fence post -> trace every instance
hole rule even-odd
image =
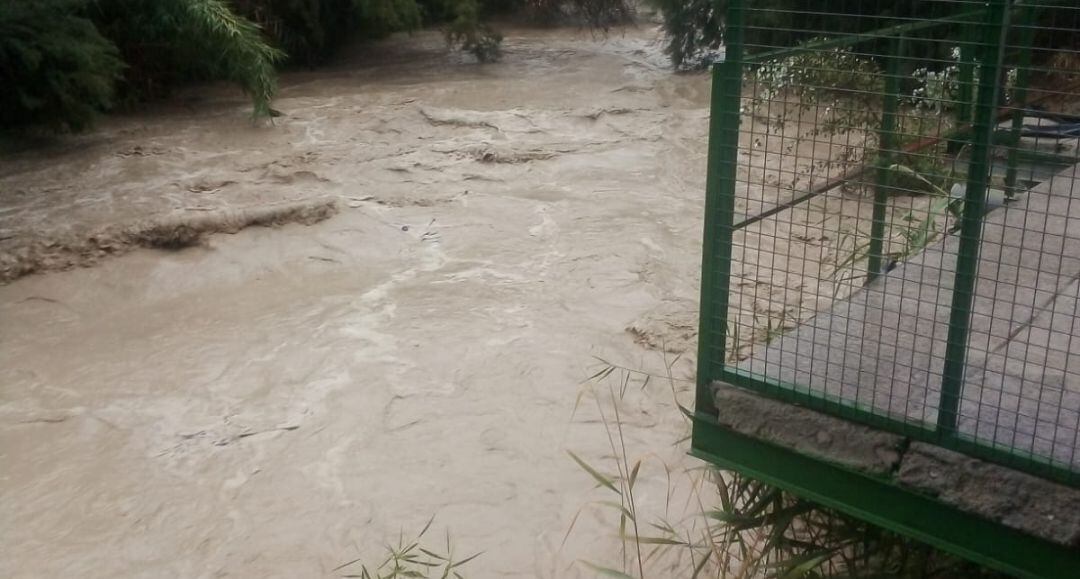
[[[1030,7],[1024,7],[1020,13],[1020,22],[1021,28],[1018,41],[1019,56],[1012,102],[1013,109],[1012,120],[1008,142],[1009,150],[1007,161],[1007,171],[1005,179],[1005,190],[1008,198],[1015,197],[1017,190],[1020,132],[1023,127],[1027,97],[1029,77],[1031,70],[1031,52],[1034,39],[1036,10]]]
[[[937,424],[939,437],[955,436],[965,371],[969,328],[976,284],[985,196],[990,176],[991,155],[996,124],[996,113],[1000,92],[1000,78],[1008,28],[1010,0],[988,0],[985,20],[981,26],[981,38],[979,48],[981,52],[975,119],[972,132],[972,152],[969,166],[967,188],[960,220],[960,232],[943,372],[942,391],[938,412]]]
[[[976,47],[971,45],[976,42],[977,35],[973,33],[968,26],[962,25],[961,43],[959,47],[958,82],[957,90],[956,115],[957,128],[961,128],[972,121],[972,102],[974,95],[974,77],[975,63],[973,57]],[[942,96],[947,99],[947,94]]]
[[[695,412],[715,416],[716,410],[711,391],[715,365],[725,361],[730,289],[730,278],[741,107],[743,64],[743,0],[729,0],[725,23],[725,59],[713,66],[712,75],[711,114],[710,118],[700,305],[699,339],[695,407]]]
[[[878,147],[878,164],[867,269],[867,283],[871,282],[883,272],[886,217],[894,156],[898,143],[896,124],[899,100],[902,53],[906,45],[902,34],[890,40],[890,53],[886,65],[883,108]]]
[[[975,91],[975,57],[979,31],[974,23],[960,22],[960,38],[957,86],[955,108],[956,137],[949,139],[946,150],[950,154],[956,155],[967,143],[959,135],[966,135],[971,138],[970,133],[967,129],[972,120],[972,103]],[[947,102],[949,97],[947,92],[940,96]]]

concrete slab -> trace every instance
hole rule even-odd
[[[714,399],[719,410],[718,419],[720,424],[742,433],[824,460],[876,475],[890,474],[899,464],[901,449],[905,442],[904,437],[820,413],[794,405],[777,403],[741,389],[730,387],[716,387],[714,391]]]
[[[1055,483],[1005,467],[920,442],[911,442],[903,437],[791,404],[770,399],[727,384],[716,383],[713,388],[720,424],[742,434],[749,435],[831,463],[867,473],[917,492],[931,495],[946,504],[1055,543],[1080,548],[1080,490]]]
[[[1011,469],[986,462],[928,444],[916,442],[906,449],[899,463],[896,479],[899,484],[932,495],[947,504],[1050,541],[1073,547],[1080,547],[1080,491]]]
[[[990,446],[1048,459],[1062,466],[1080,470],[1080,286],[1080,183],[1075,166],[990,214],[985,221],[974,303],[959,430]],[[911,423],[932,425],[936,422],[959,238],[951,235],[768,346],[755,350],[740,368],[804,392],[840,398],[874,413]]]

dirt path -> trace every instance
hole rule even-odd
[[[106,228],[221,209],[248,209],[306,200],[333,200],[341,212],[322,223],[210,236],[201,246],[173,252],[140,249],[106,261],[107,248],[86,258],[98,266],[25,277],[0,289],[0,545],[0,575],[7,577],[314,577],[358,555],[379,556],[377,545],[436,516],[436,528],[450,527],[462,551],[484,550],[471,576],[570,576],[575,558],[604,559],[619,546],[590,510],[563,546],[564,535],[577,510],[592,497],[589,479],[563,453],[569,448],[596,462],[609,454],[603,432],[588,413],[569,421],[581,380],[595,370],[594,354],[635,367],[660,368],[659,343],[681,352],[694,344],[707,109],[707,80],[666,71],[653,29],[643,28],[597,40],[579,31],[510,31],[503,63],[481,67],[445,52],[437,33],[388,42],[327,70],[288,75],[277,107],[288,114],[268,129],[249,126],[242,97],[224,89],[201,101],[178,100],[148,114],[110,119],[95,133],[7,159],[0,166],[0,252],[37,251],[60,268],[80,261],[62,246]],[[629,393],[628,446],[679,465],[683,451],[671,445],[684,429],[666,386]],[[661,501],[666,482],[655,473],[641,483],[641,501]],[[689,376],[688,358],[675,371]]]

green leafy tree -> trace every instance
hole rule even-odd
[[[817,36],[865,31],[895,23],[887,18],[939,17],[958,9],[957,5],[926,0],[865,1],[861,0],[744,0],[747,11],[744,43],[751,52],[769,47],[791,46]],[[724,42],[726,12],[729,4],[728,0],[647,0],[662,12],[668,42],[666,49],[676,68],[692,68],[707,64],[711,56]]]
[[[57,130],[82,130],[101,112],[112,108],[118,95],[129,100],[155,94],[175,81],[197,78],[235,80],[252,98],[255,116],[268,116],[276,87],[275,64],[284,54],[268,44],[258,26],[233,12],[225,0],[40,0],[32,2],[6,0],[0,3],[0,86],[6,87],[0,94],[0,128],[14,128],[37,124]]]
[[[270,46],[257,25],[233,12],[225,0],[95,0],[86,5],[86,12],[102,32],[118,46],[125,61],[130,67],[125,79],[125,88],[130,99],[158,94],[177,82],[190,79],[223,79],[235,81],[252,97],[255,117],[269,116],[271,101],[276,91],[276,63],[284,57],[284,52]]]
[[[716,0],[650,0],[663,16],[667,40],[666,52],[676,68],[685,68],[700,61],[703,56],[718,49],[722,45],[724,35],[723,20],[723,2]]]
[[[313,66],[328,57],[350,33],[354,24],[351,13],[354,0],[234,0],[236,11],[259,24],[278,47],[287,53],[290,62]]]
[[[354,0],[355,8],[361,29],[372,36],[380,36],[397,31],[414,29],[419,27],[422,22],[421,12],[423,7],[414,0]]]
[[[32,2],[0,1],[0,87],[0,127],[46,126],[56,130],[81,130],[89,125],[99,111],[109,108],[113,103],[115,83],[120,77],[124,67],[116,47],[100,34],[93,22],[77,13],[78,3],[73,0],[41,0]]]
[[[775,47],[791,46],[818,36],[863,32],[915,19],[934,19],[978,9],[979,3],[945,2],[929,0],[744,0],[746,22],[744,44],[750,52]],[[662,12],[667,38],[667,51],[676,68],[693,68],[707,64],[712,54],[723,45],[725,32],[725,16],[729,4],[728,0],[646,0]],[[1080,43],[1074,31],[1080,23],[1080,12],[1065,3],[1050,3],[1038,10],[1035,61],[1048,60],[1053,54],[1049,49],[1075,49]],[[925,43],[920,54],[908,55],[938,61],[948,59],[948,43]]]
[[[344,43],[356,37],[378,38],[394,32],[418,28],[422,23],[423,5],[415,0],[236,0],[235,5],[238,12],[260,24],[276,44],[288,54],[290,63],[314,66],[326,60]]]
[[[455,17],[448,26],[446,34],[448,43],[452,46],[460,46],[461,49],[471,53],[481,62],[490,62],[499,58],[502,35],[481,21],[479,15],[480,8],[477,0],[456,0],[454,7]]]

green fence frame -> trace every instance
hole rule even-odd
[[[1023,119],[1014,113],[1010,129],[997,129],[999,81],[1005,50],[1004,38],[1012,18],[1031,23],[1042,1],[989,0],[985,8],[939,19],[917,22],[746,56],[743,37],[746,0],[728,1],[725,60],[712,66],[712,95],[706,191],[696,403],[698,413],[716,415],[710,385],[718,380],[868,425],[884,429],[1073,486],[1080,486],[1080,474],[1037,455],[986,446],[956,431],[966,354],[992,148],[995,143],[1017,142]],[[884,417],[847,401],[801,392],[799,387],[763,379],[726,364],[733,235],[739,229],[773,213],[769,212],[735,224],[735,193],[743,72],[750,67],[805,51],[886,40],[893,46],[893,58],[887,60],[884,104],[876,170],[876,187],[868,264],[869,280],[881,273],[890,159],[898,152],[895,121],[899,98],[899,67],[906,36],[912,33],[969,21],[960,75],[972,80],[978,67],[981,71],[971,106],[958,106],[959,127],[947,137],[969,143],[972,151],[963,213],[960,218],[958,261],[951,308],[937,424],[913,424]],[[1007,183],[1014,187],[1020,155],[1013,148],[1009,155]],[[1023,100],[1027,94],[1023,76],[1018,82],[1016,98]],[[800,203],[825,190],[823,186],[788,203]],[[1031,43],[1030,33],[1020,40]]]
[[[1033,23],[1044,0],[988,0],[981,9],[942,19],[911,23],[748,56],[743,39],[747,0],[727,0],[725,58],[712,67],[712,94],[706,191],[698,361],[692,454],[715,464],[740,471],[800,495],[986,565],[1022,577],[1074,577],[1080,568],[1080,550],[1042,541],[896,486],[891,482],[811,458],[719,426],[711,387],[720,381],[774,398],[896,433],[1073,486],[1080,486],[1080,474],[1035,455],[992,448],[956,431],[957,423],[992,149],[996,143],[1017,144],[1024,115],[1014,112],[1010,128],[999,130],[999,79],[1010,22]],[[942,139],[972,146],[963,214],[960,218],[958,261],[948,331],[940,408],[936,424],[911,423],[889,418],[845,400],[805,392],[804,388],[767,380],[726,363],[734,232],[824,191],[811,191],[779,207],[736,224],[735,209],[743,76],[747,68],[803,51],[889,40],[894,57],[885,63],[886,82],[877,163],[866,170],[875,172],[876,185],[867,274],[871,280],[882,272],[890,159],[899,152],[896,131],[901,55],[908,34],[963,21],[974,25],[966,28],[960,62],[961,87],[971,87],[979,70],[977,87],[960,94],[964,102],[957,107],[958,127]],[[1006,186],[1011,195],[1015,190],[1020,156],[1014,147],[1008,156]],[[1013,95],[1016,102],[1025,103],[1027,75],[1021,72]],[[1033,35],[1026,31],[1018,41],[1030,47]],[[1021,68],[1031,56],[1020,53]]]

